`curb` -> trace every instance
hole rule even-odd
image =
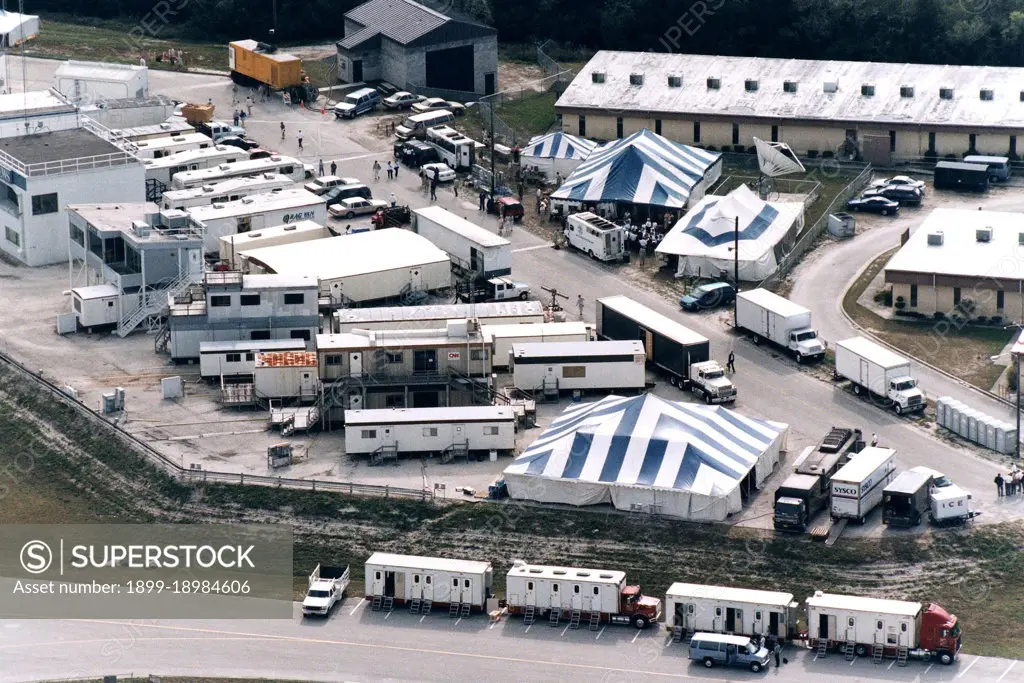
[[[841,292],[839,310],[846,321],[862,335],[900,355],[908,358],[916,362],[970,390],[983,395],[1000,403],[1012,410],[1016,410],[1016,404],[993,393],[969,383],[940,368],[909,354],[903,350],[895,347],[883,340],[868,332],[854,320],[847,312],[843,302],[847,294],[871,263],[884,252],[880,252],[870,259],[868,263],[856,273],[850,285]]]

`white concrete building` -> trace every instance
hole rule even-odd
[[[54,91],[0,95],[0,221],[3,225],[0,250],[26,265],[35,266],[66,262],[68,257],[68,230],[67,205],[86,202],[140,202],[144,200],[144,169],[128,143],[107,141],[110,132],[80,114],[77,108]]]

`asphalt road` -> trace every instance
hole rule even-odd
[[[1011,660],[964,655],[951,666],[913,660],[903,669],[888,660],[876,666],[869,658],[849,662],[835,653],[820,661],[808,650],[792,647],[784,652],[790,663],[757,675],[743,669],[705,669],[689,662],[685,645],[673,644],[664,630],[636,631],[629,627],[607,627],[597,632],[538,623],[527,629],[518,617],[491,626],[482,614],[457,621],[436,613],[422,618],[400,610],[389,614],[370,612],[365,601],[350,599],[326,621],[304,621],[297,615],[290,621],[53,621],[15,620],[0,622],[0,681],[59,680],[117,674],[293,679],[362,682],[407,681],[448,683],[461,680],[520,683],[527,681],[563,681],[567,683],[636,683],[661,680],[700,681],[784,680],[793,683],[875,681],[1024,683],[1024,664]]]

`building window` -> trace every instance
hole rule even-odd
[[[623,138],[623,118],[619,116],[616,120],[616,134],[617,138]]]
[[[918,303],[918,285],[911,285],[910,290],[910,307],[917,307]]]
[[[298,330],[292,330],[290,333],[290,339],[300,339],[309,342],[311,337],[309,329],[302,329]]]
[[[740,142],[740,128],[739,124],[735,123],[732,126],[732,144],[737,146]]]
[[[586,366],[563,366],[563,378],[586,378]]]
[[[890,152],[896,152],[896,130],[889,130],[889,144]]]
[[[79,227],[75,225],[70,225],[70,231],[71,239],[76,243],[84,247],[85,245],[85,234],[83,230]]]
[[[9,227],[5,227],[5,236],[7,241],[17,246],[20,246],[20,236],[18,232]]]
[[[225,361],[228,363],[237,363],[241,362],[241,354],[237,353],[229,353],[225,355]]]
[[[961,300],[961,288],[957,287],[953,287],[953,302],[954,306],[959,305]]]
[[[693,126],[693,142],[698,144],[701,140],[701,130],[699,121],[694,121]]]
[[[586,117],[583,115],[579,115],[578,120],[578,136],[586,136]]]
[[[656,119],[655,122],[655,132],[658,136],[662,134],[662,120],[660,119]]]
[[[975,134],[969,134],[969,149],[972,153],[976,151],[976,147],[977,135]]]
[[[268,340],[271,338],[269,330],[255,330],[250,333],[250,340]]]
[[[325,365],[330,366],[340,366],[342,363],[342,356],[337,354],[331,354],[325,356]]]
[[[472,349],[470,352],[470,361],[483,361],[487,359],[487,353],[486,349]]]
[[[260,294],[241,294],[240,297],[240,306],[256,306],[260,305],[261,299]]]
[[[914,88],[911,86],[902,86],[900,89],[900,96],[903,98],[913,98],[914,94]]]
[[[748,92],[754,92],[758,90],[759,86],[759,82],[757,80],[749,79],[745,81],[745,90]]]
[[[605,74],[602,72],[592,72],[592,83],[599,84],[605,83]]]
[[[284,305],[304,305],[304,293],[288,293],[284,295]]]
[[[499,433],[499,426],[485,426],[483,430],[484,435],[493,436],[497,436]]]
[[[779,138],[779,129],[778,125],[771,125],[771,142],[778,142]]]
[[[580,594],[581,590],[580,589],[580,585],[577,584],[573,586],[573,593],[576,594]]]
[[[682,86],[682,78],[679,76],[668,76],[668,87],[673,88],[678,88]]]
[[[399,408],[405,408],[405,400],[403,394],[389,394],[385,396],[385,407],[390,409]]]
[[[422,435],[425,437],[438,437],[438,429],[433,427],[424,427],[422,430]]]
[[[365,429],[361,431],[361,439],[375,439],[377,434],[376,429]]]
[[[992,101],[994,98],[994,91],[990,89],[982,89],[980,92],[980,99],[983,101]]]
[[[873,85],[864,84],[861,88],[861,92],[862,96],[869,97],[874,96],[875,92],[875,86]]]
[[[58,197],[57,193],[48,193],[50,194],[36,195],[32,196],[32,211],[33,215],[42,215],[58,212]]]
[[[254,352],[247,352],[245,355],[245,360],[249,362],[253,362],[254,360]]]
[[[720,90],[720,79],[716,78],[708,78],[706,82],[708,90]]]
[[[939,95],[940,99],[947,100],[952,100],[954,96],[954,92],[952,88],[940,88]]]
[[[1005,299],[1004,298],[1004,290],[997,290],[996,303],[996,309],[1002,311],[1004,308]]]
[[[936,132],[928,132],[928,152],[933,154],[937,153],[936,146]]]
[[[797,82],[793,81],[784,81],[783,88],[785,93],[797,93]]]
[[[644,76],[641,74],[631,74],[629,78],[630,80],[630,85],[635,86],[643,86]]]
[[[389,364],[399,364],[403,363],[403,352],[387,352],[386,355],[386,362]]]
[[[210,297],[210,303],[211,307],[231,307],[231,299],[230,295],[214,295]]]

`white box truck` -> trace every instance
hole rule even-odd
[[[327,617],[335,604],[342,600],[350,581],[350,572],[349,567],[331,567],[318,564],[308,580],[308,590],[302,604],[302,616],[320,616]]]
[[[819,360],[824,357],[825,347],[812,326],[811,311],[767,290],[760,288],[736,294],[736,314],[738,327],[753,333],[755,345],[765,338],[792,353],[800,363],[806,360]]]
[[[585,323],[577,321],[525,324],[501,324],[495,325],[481,324],[481,334],[487,343],[491,344],[493,363],[494,368],[507,368],[512,345],[520,343],[579,342],[593,341],[591,331]]]
[[[833,475],[830,483],[831,515],[833,519],[852,519],[862,523],[870,512],[882,502],[884,489],[896,477],[896,451],[890,448],[866,447]]]
[[[917,386],[917,381],[912,375],[909,360],[864,337],[855,337],[835,343],[835,377],[850,379],[855,395],[869,395],[892,407],[896,414],[910,413],[925,410],[925,396]]]

